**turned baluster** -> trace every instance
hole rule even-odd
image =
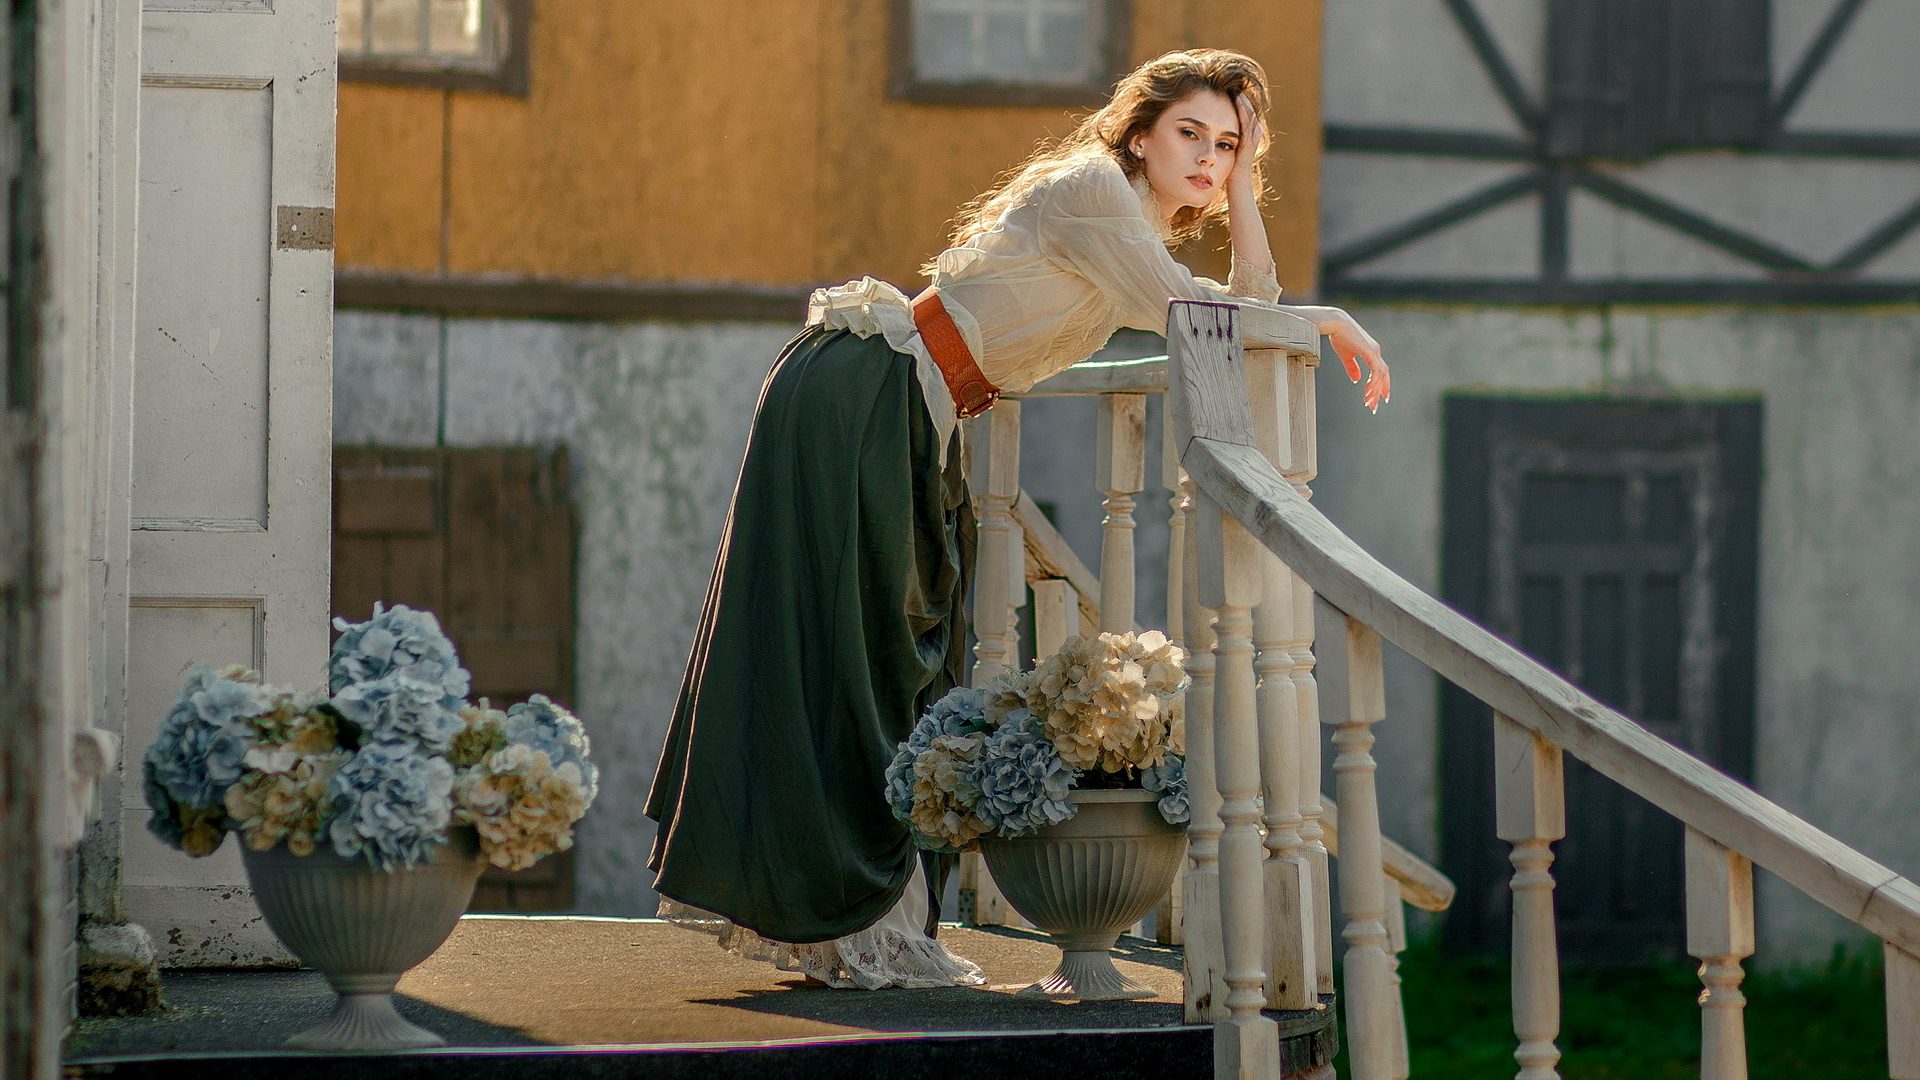
[[[1701,961],[1699,975],[1705,989],[1699,996],[1702,1031],[1700,1076],[1705,1080],[1745,1080],[1748,1074],[1744,1020],[1745,997],[1740,987],[1745,974],[1741,963],[1754,952],[1755,942],[1752,866],[1749,860],[1689,826],[1685,845],[1687,933],[1688,953]]]
[[[1386,717],[1381,638],[1370,628],[1350,616],[1347,620],[1349,710],[1332,738],[1338,753],[1334,763],[1340,809],[1341,872],[1339,885],[1346,949],[1342,961],[1348,1048],[1354,1080],[1391,1080],[1394,1070],[1394,1027],[1390,1004],[1388,941],[1384,909],[1385,887],[1371,726]]]
[[[1884,946],[1889,1072],[1891,1080],[1920,1080],[1920,959],[1887,941]]]
[[[1031,582],[1037,660],[1046,658],[1058,651],[1068,637],[1075,636],[1079,628],[1078,593],[1066,579],[1043,579]]]
[[[1321,818],[1322,735],[1314,653],[1315,619],[1314,593],[1304,580],[1290,573],[1294,611],[1288,648],[1294,664],[1292,676],[1299,698],[1299,787],[1302,851],[1312,878],[1313,902],[1311,908],[1319,995],[1334,993],[1334,946],[1329,861]],[[1287,459],[1279,469],[1303,498],[1312,498],[1309,482],[1317,476],[1316,356],[1291,356],[1286,369]]]
[[[1011,587],[1016,576],[1015,567],[1023,566],[1024,554],[1009,542],[1016,527],[1011,510],[1020,492],[1020,401],[1007,400],[997,403],[973,429],[976,433],[985,427],[985,482],[976,481],[974,494],[979,516],[978,555],[974,588],[975,659],[971,683],[977,688],[1016,663],[1017,637],[1010,633],[1011,615],[1025,599]]]
[[[1400,969],[1401,957],[1407,947],[1406,902],[1395,882],[1389,881],[1385,883],[1389,960],[1389,1006],[1391,1013],[1393,1033],[1391,1047],[1393,1053],[1391,1073],[1393,1080],[1407,1080],[1410,1076],[1410,1061]]]
[[[1228,1016],[1215,1026],[1215,1077],[1231,1080],[1279,1076],[1278,1030],[1275,1021],[1264,1016],[1266,947],[1263,847],[1260,831],[1260,742],[1257,729],[1252,610],[1262,591],[1258,544],[1244,528],[1201,491],[1196,498],[1196,534],[1201,602],[1215,612],[1214,731],[1215,777],[1220,790],[1219,891]]]
[[[1510,882],[1512,939],[1511,982],[1513,1025],[1519,1044],[1514,1055],[1520,1066],[1518,1080],[1557,1080],[1560,1054],[1555,1042],[1560,1028],[1560,984],[1551,867],[1554,855],[1550,845],[1565,836],[1563,759],[1560,748],[1504,715],[1494,714],[1494,734],[1497,837],[1513,845],[1509,860],[1514,868]]]
[[[1318,1006],[1318,971],[1315,956],[1312,870],[1302,851],[1300,800],[1300,695],[1293,679],[1294,577],[1277,556],[1262,546],[1256,553],[1262,595],[1254,614],[1260,766],[1264,789],[1266,924],[1269,953],[1268,1006],[1298,1011]],[[1277,469],[1284,469],[1291,450],[1283,354],[1276,350],[1247,350],[1246,375],[1256,446]]]
[[[983,482],[974,469],[974,497],[979,517],[978,554],[974,584],[973,623],[976,639],[972,686],[981,687],[1001,672],[1018,665],[1017,611],[1024,600],[1025,558],[1023,532],[1011,512],[1020,491],[1020,401],[1003,399],[981,419],[972,421],[971,435],[985,434]],[[960,856],[958,882],[962,920],[977,925],[1006,925],[1014,915],[977,852]]]
[[[1097,430],[1096,486],[1104,496],[1100,618],[1102,632],[1125,633],[1135,628],[1135,496],[1143,489],[1145,468],[1145,394],[1101,394]]]
[[[1183,489],[1184,476],[1179,466],[1171,423],[1171,410],[1163,410],[1162,483],[1169,492],[1169,537],[1166,582],[1166,625],[1169,638],[1177,647],[1186,648],[1184,596],[1187,510],[1190,500]],[[1156,910],[1155,937],[1160,944],[1184,945],[1185,895],[1188,861],[1183,860],[1168,894]]]
[[[1219,815],[1221,800],[1215,776],[1214,721],[1214,639],[1210,612],[1199,603],[1197,530],[1189,527],[1182,568],[1186,605],[1184,625],[1190,683],[1185,701],[1188,788],[1190,815],[1188,830],[1190,864],[1186,875],[1183,903],[1185,914],[1185,1022],[1207,1023],[1226,1017],[1223,948],[1221,940],[1218,854],[1222,825]],[[1183,474],[1181,484],[1191,527],[1197,500],[1192,480]]]

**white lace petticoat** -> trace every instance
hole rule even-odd
[[[928,988],[985,984],[984,972],[972,962],[951,952],[924,932],[928,903],[924,872],[916,858],[913,873],[899,900],[878,923],[854,934],[825,942],[798,945],[769,940],[716,914],[662,897],[658,916],[677,925],[715,935],[723,949],[748,959],[769,962],[781,971],[798,971],[840,989]]]

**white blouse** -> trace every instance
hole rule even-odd
[[[1171,258],[1152,193],[1143,180],[1129,182],[1117,161],[1100,151],[1037,188],[988,231],[938,255],[932,282],[986,378],[1004,391],[1019,392],[1096,352],[1121,327],[1164,333],[1169,299],[1275,302],[1281,292],[1274,273],[1234,260],[1228,285],[1197,277]],[[915,326],[908,297],[890,283],[864,278],[813,292],[807,323],[848,329],[863,337],[881,333],[893,348],[917,357],[919,382],[943,450],[955,421],[953,404],[942,377]]]

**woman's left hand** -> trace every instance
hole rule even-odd
[[[1368,378],[1363,391],[1363,403],[1370,412],[1377,412],[1379,406],[1390,400],[1390,373],[1375,339],[1341,308],[1326,307],[1319,310],[1314,320],[1318,330],[1328,337],[1351,382],[1359,382],[1361,377],[1360,363],[1364,361],[1368,369]]]

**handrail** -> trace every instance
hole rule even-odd
[[[1530,729],[1697,831],[1771,871],[1807,895],[1908,953],[1920,953],[1920,886],[1874,861],[1692,755],[1662,740],[1407,581],[1375,559],[1314,508],[1255,448],[1245,397],[1225,370],[1181,370],[1185,361],[1175,347],[1170,392],[1183,412],[1181,460],[1199,491],[1228,513],[1331,604],[1515,722]]]

